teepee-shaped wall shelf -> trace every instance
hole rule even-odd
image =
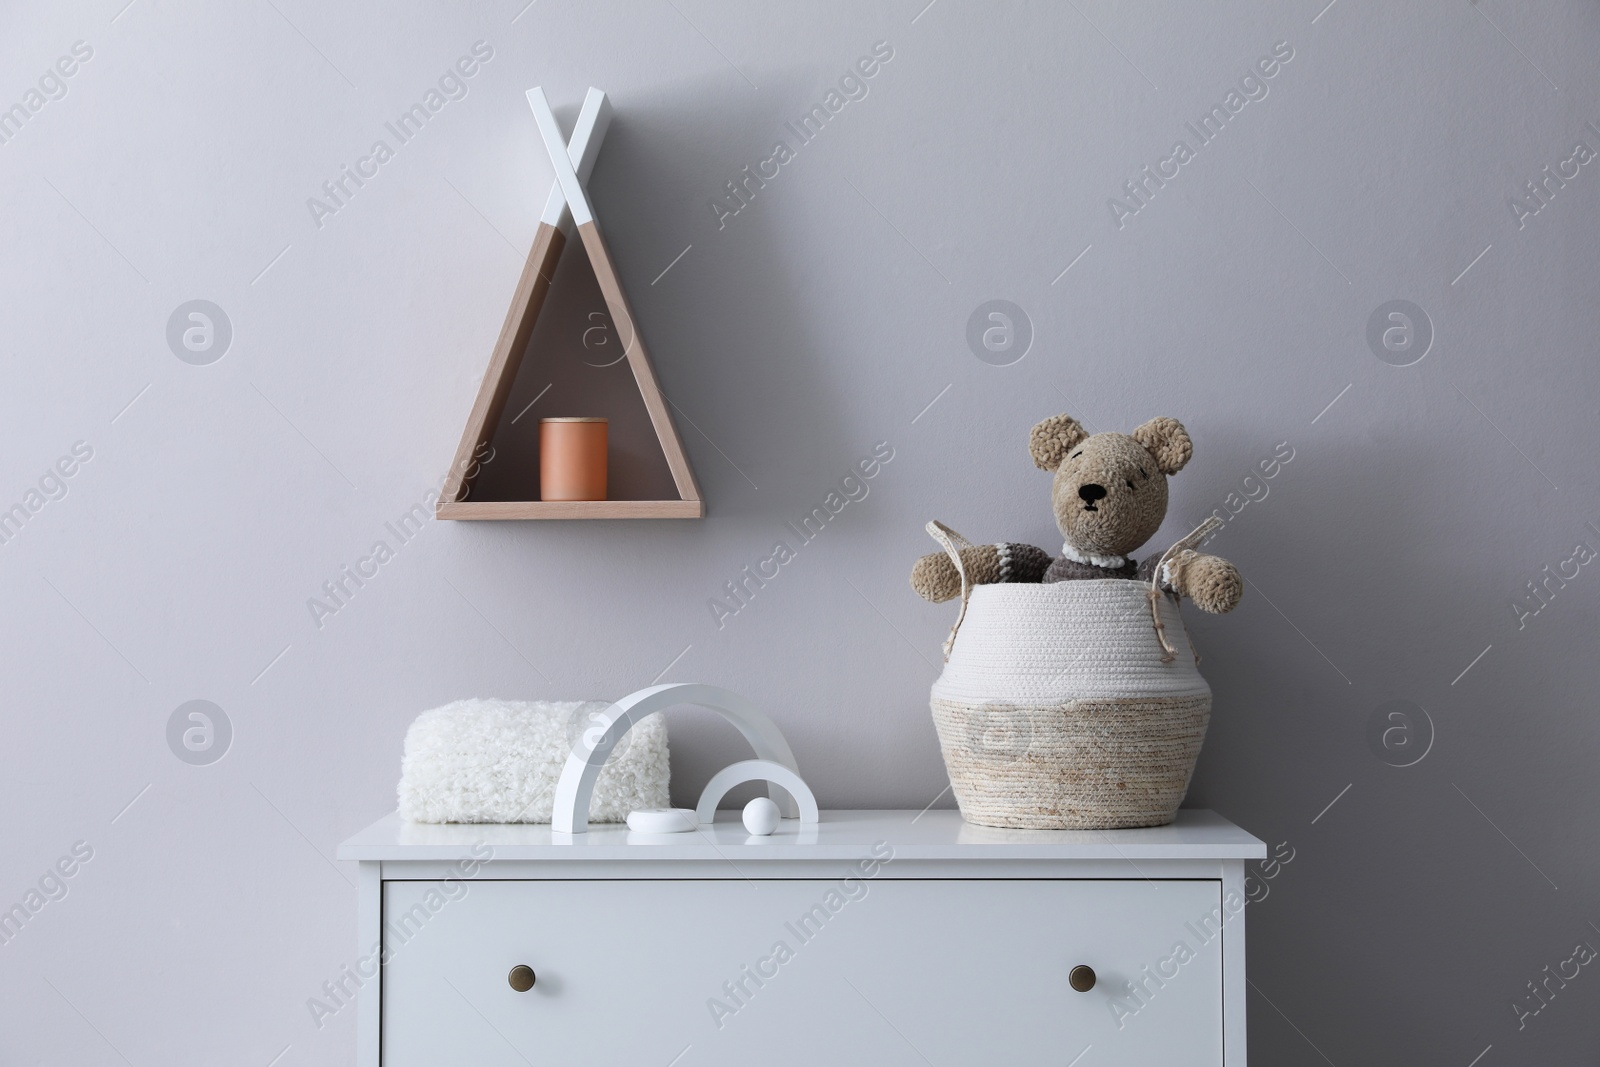
[[[556,176],[529,255],[435,511],[438,518],[468,520],[700,518],[705,514],[700,492],[583,185],[591,171],[612,114],[604,92],[590,88],[568,144],[541,88],[526,93]],[[494,434],[547,294],[572,223],[576,226],[680,498],[663,500],[612,499],[592,501],[470,500],[476,458]]]

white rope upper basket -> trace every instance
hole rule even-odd
[[[933,716],[958,804],[967,821],[992,826],[1048,829],[1141,827],[1171,823],[1187,790],[1209,719],[1212,692],[1199,672],[1173,595],[1150,595],[1152,587],[1127,578],[969,586],[963,573],[963,610],[947,646],[947,662],[930,695]],[[959,535],[930,522],[930,531],[959,562]]]

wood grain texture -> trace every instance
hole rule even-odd
[[[604,240],[596,224],[592,221],[579,224],[578,230],[619,335],[625,339],[627,357],[681,497],[687,501],[700,501],[700,491],[635,320]]]
[[[445,504],[460,501],[471,489],[471,479],[465,475],[475,466],[473,459],[480,446],[492,438],[517,375],[534,326],[545,299],[567,238],[559,228],[542,222],[515,290],[512,301],[454,457],[436,512],[442,518]]]
[[[510,520],[566,519],[694,519],[704,517],[704,506],[701,500],[516,501],[446,501],[441,499],[435,508],[438,519],[503,521]]]

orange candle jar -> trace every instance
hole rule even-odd
[[[540,470],[540,499],[544,501],[590,501],[607,499],[608,419],[601,417],[541,418],[539,432]]]

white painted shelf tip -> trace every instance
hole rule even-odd
[[[574,221],[579,226],[593,222],[593,213],[580,177],[575,168],[559,124],[548,100],[540,86],[527,90],[526,96],[555,172],[556,180],[560,186]],[[597,97],[597,117],[602,116],[609,123],[610,108],[603,92],[591,88],[586,104]]]

